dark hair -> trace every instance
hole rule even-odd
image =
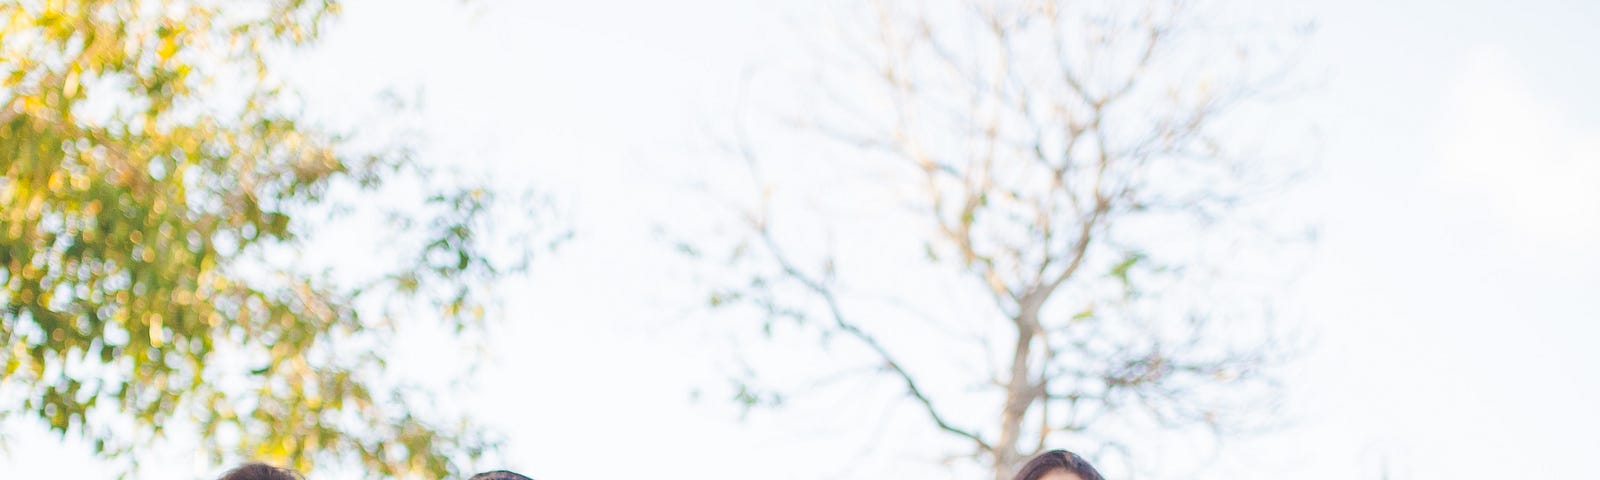
[[[293,470],[273,466],[262,463],[253,462],[241,465],[223,474],[218,480],[303,480],[303,477]]]
[[[533,480],[528,477],[512,472],[505,470],[497,470],[476,474],[468,480]]]
[[[1065,450],[1052,450],[1036,456],[1021,468],[1015,476],[1015,480],[1039,480],[1049,473],[1062,470],[1075,474],[1084,480],[1104,480],[1100,473],[1088,462],[1076,454]]]

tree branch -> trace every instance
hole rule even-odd
[[[987,451],[993,449],[978,433],[956,426],[948,421],[933,404],[931,400],[919,386],[913,377],[889,351],[884,345],[868,332],[847,320],[835,294],[828,286],[812,278],[794,266],[780,249],[764,222],[757,226],[758,235],[786,275],[799,282],[821,298],[827,306],[836,328],[856,339],[877,355],[884,363],[903,383],[909,395],[913,397],[940,429],[971,440],[980,450]]]

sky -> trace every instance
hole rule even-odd
[[[1281,201],[1320,232],[1302,273],[1281,292],[1291,318],[1313,334],[1314,346],[1288,371],[1290,425],[1202,455],[1165,445],[1161,454],[1195,464],[1191,478],[1278,479],[1378,479],[1386,465],[1391,479],[1600,478],[1600,409],[1600,250],[1600,139],[1599,42],[1600,4],[1581,1],[1307,1],[1291,4],[1319,27],[1306,53],[1304,72],[1317,86],[1282,114],[1316,125],[1316,167],[1308,181]],[[729,339],[681,312],[696,290],[682,283],[681,265],[668,260],[655,229],[663,220],[701,213],[690,189],[668,180],[716,168],[699,157],[705,123],[731,109],[742,78],[788,52],[793,32],[819,17],[813,2],[724,0],[576,2],[492,0],[354,0],[320,46],[289,61],[311,104],[338,118],[381,89],[423,93],[424,157],[490,171],[497,183],[534,186],[558,200],[577,236],[536,264],[531,279],[502,287],[511,294],[478,384],[459,404],[506,434],[505,465],[543,480],[656,476],[675,478],[957,478],[930,461],[949,444],[903,433],[909,417],[887,414],[885,432],[834,425],[872,423],[871,410],[854,409],[813,429],[818,410],[741,417],[729,403],[692,395],[697,388],[721,385]],[[109,469],[81,446],[30,427],[11,425],[0,464],[17,478],[107,478]],[[211,478],[218,472],[178,445],[145,459],[152,478]],[[402,367],[434,375],[423,356]],[[1239,9],[1266,5],[1239,0]]]

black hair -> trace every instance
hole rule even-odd
[[[257,462],[251,462],[239,466],[223,474],[218,480],[304,480],[300,474],[292,470]]]
[[[1075,474],[1083,480],[1104,480],[1103,476],[1088,462],[1076,454],[1065,450],[1052,450],[1036,456],[1024,465],[1015,476],[1015,480],[1039,480],[1049,473],[1057,471],[1065,471]]]
[[[531,478],[506,470],[497,470],[476,474],[468,480],[532,480]]]

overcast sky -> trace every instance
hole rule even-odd
[[[1316,346],[1290,373],[1292,426],[1234,443],[1196,468],[1196,479],[1375,479],[1386,462],[1394,479],[1600,478],[1600,348],[1600,126],[1599,3],[1582,1],[1305,1],[1294,8],[1320,25],[1304,64],[1321,82],[1306,103],[1283,113],[1317,125],[1319,168],[1288,201],[1322,232],[1303,275],[1282,293],[1294,318],[1315,334]],[[719,383],[726,356],[720,338],[674,324],[688,290],[651,229],[665,218],[684,214],[692,193],[663,181],[662,170],[694,171],[700,123],[726,110],[744,72],[788,51],[783,36],[818,16],[810,1],[626,0],[603,2],[479,0],[465,6],[444,0],[355,0],[319,48],[296,60],[295,75],[318,107],[366,100],[385,88],[425,92],[427,158],[489,169],[506,185],[534,184],[562,202],[578,237],[536,267],[532,281],[515,286],[495,343],[497,353],[464,407],[507,434],[507,465],[543,480],[639,477],[696,478],[948,478],[927,461],[948,444],[889,433],[809,431],[803,419],[756,416],[744,421],[721,399],[692,399],[691,390]],[[107,478],[107,468],[80,445],[15,424],[6,432],[8,478]],[[149,459],[151,478],[206,478],[218,472],[181,448]]]

